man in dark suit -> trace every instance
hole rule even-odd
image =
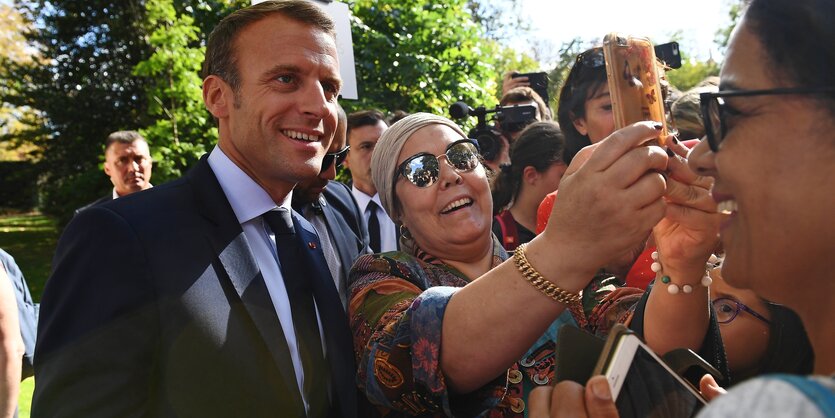
[[[137,131],[117,131],[110,134],[105,141],[105,153],[104,172],[110,179],[113,186],[112,192],[101,198],[75,211],[76,215],[87,208],[113,200],[152,187],[150,181],[152,173],[152,160],[147,141]]]
[[[86,210],[74,218],[62,235],[42,300],[36,352],[32,417],[101,416],[205,417],[210,416],[354,417],[357,413],[355,370],[350,330],[313,227],[289,208],[289,194],[298,181],[317,176],[336,125],[336,101],[341,85],[332,20],[308,0],[263,2],[237,11],[220,22],[207,41],[203,88],[204,103],[218,121],[219,145],[182,179]]]
[[[347,309],[347,281],[350,268],[359,255],[370,253],[368,235],[363,215],[352,195],[349,187],[341,183],[334,181],[337,167],[344,161],[349,149],[346,144],[347,117],[340,107],[338,111],[339,116],[336,133],[317,177],[297,184],[293,192],[292,204],[294,209],[303,215],[317,230],[330,271],[340,295],[343,307]]]

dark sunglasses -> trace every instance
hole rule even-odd
[[[328,153],[323,157],[322,164],[320,172],[324,172],[330,168],[333,163],[338,167],[343,163],[347,156],[350,146],[345,146],[344,148],[336,152],[332,153]]]
[[[745,311],[760,320],[770,325],[772,323],[763,316],[741,302],[735,299],[727,297],[714,299],[712,303],[715,311],[716,312],[717,322],[721,324],[727,324],[733,321],[738,315],[740,311]]]
[[[700,94],[700,105],[705,128],[706,135],[710,149],[714,152],[718,152],[720,146],[727,132],[727,126],[725,118],[729,111],[724,99],[726,97],[740,97],[766,95],[792,95],[815,94],[825,94],[835,92],[835,87],[799,87],[797,88],[781,88],[762,90],[731,90]]]
[[[431,186],[438,181],[440,174],[440,163],[439,158],[445,156],[449,164],[458,172],[469,172],[479,166],[479,149],[475,139],[461,139],[448,145],[444,154],[437,156],[424,152],[410,157],[400,164],[395,173],[395,183],[400,176],[404,177],[417,187],[423,188]]]

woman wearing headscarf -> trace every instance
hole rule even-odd
[[[475,144],[450,120],[430,114],[413,114],[395,124],[381,137],[372,156],[372,176],[386,211],[403,229],[402,251],[359,257],[351,272],[349,312],[357,357],[359,387],[382,414],[433,416],[523,416],[527,394],[532,387],[549,383],[554,371],[554,343],[557,329],[565,324],[604,334],[613,323],[628,321],[637,298],[625,303],[610,294],[602,305],[608,309],[584,309],[582,299],[597,299],[603,294],[600,283],[588,284],[598,267],[645,239],[654,226],[664,257],[664,272],[674,280],[646,298],[644,337],[660,353],[679,347],[700,348],[710,325],[707,290],[700,284],[717,224],[714,204],[707,194],[707,183],[690,172],[679,158],[672,158],[659,147],[638,147],[659,134],[656,126],[647,122],[624,128],[598,144],[597,149],[566,175],[561,184],[561,198],[545,231],[526,245],[518,247],[511,261],[490,231],[492,206],[487,179]]]

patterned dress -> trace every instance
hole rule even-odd
[[[358,367],[358,385],[370,402],[377,406],[375,413],[379,416],[395,417],[400,416],[522,417],[526,415],[527,396],[534,387],[550,383],[555,373],[555,342],[558,329],[563,325],[578,326],[596,334],[605,335],[614,323],[628,323],[642,293],[640,289],[616,288],[617,278],[598,274],[584,291],[583,302],[564,311],[522,358],[510,367],[508,371],[474,392],[464,395],[450,393],[447,389],[439,361],[443,315],[451,296],[470,281],[462,273],[438,259],[418,249],[411,255],[401,251],[362,256],[356,262],[350,274],[350,296],[349,313]],[[497,266],[508,257],[498,240],[494,238],[493,267]]]

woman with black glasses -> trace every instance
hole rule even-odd
[[[675,279],[650,295],[645,305],[644,332],[663,353],[670,347],[700,348],[709,323],[707,290],[701,285],[711,247],[705,244],[715,232],[717,217],[705,183],[690,173],[685,164],[657,147],[636,147],[659,133],[653,123],[641,123],[626,128],[601,141],[583,166],[563,179],[560,197],[546,230],[527,244],[517,248],[511,261],[491,231],[492,201],[484,167],[480,163],[477,145],[453,121],[423,113],[410,115],[386,130],[372,153],[372,176],[385,210],[402,229],[401,251],[359,257],[350,274],[349,313],[357,358],[359,386],[369,400],[383,411],[396,411],[394,415],[447,416],[524,416],[528,394],[533,387],[550,383],[555,371],[555,339],[560,326],[578,326],[602,335],[615,323],[628,321],[641,296],[633,292],[608,292],[612,287],[588,284],[599,266],[644,240],[654,226],[661,229],[664,271]],[[683,193],[663,194],[666,182],[675,182]],[[667,170],[667,181],[659,174],[658,170]],[[605,294],[607,303],[596,305]]]

